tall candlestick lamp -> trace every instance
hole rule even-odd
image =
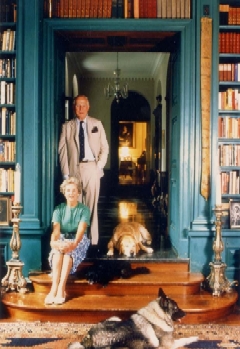
[[[19,252],[21,248],[21,243],[19,231],[20,218],[19,218],[22,207],[21,204],[21,200],[20,196],[21,192],[21,169],[19,164],[17,164],[14,174],[14,200],[12,208],[13,217],[12,218],[13,227],[12,236],[10,242],[10,247],[12,251],[12,258],[6,263],[7,267],[7,273],[5,277],[1,281],[2,286],[5,290],[5,292],[10,291],[17,291],[22,293],[26,293],[28,291],[27,287],[27,282],[22,273],[22,269],[24,264],[19,258]]]
[[[239,282],[235,281],[230,282],[225,275],[225,271],[227,266],[222,260],[221,255],[224,250],[224,244],[222,238],[222,205],[221,198],[222,200],[221,185],[221,175],[222,174],[218,173],[216,183],[216,204],[213,210],[215,214],[216,218],[215,223],[215,237],[213,243],[214,261],[209,263],[210,268],[210,272],[209,276],[205,279],[205,287],[211,290],[213,296],[219,296],[225,292],[229,293],[233,291],[232,286],[237,286]]]

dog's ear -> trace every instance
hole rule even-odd
[[[162,288],[159,288],[158,297],[166,298],[166,296]]]

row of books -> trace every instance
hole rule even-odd
[[[219,91],[218,96],[218,108],[221,110],[240,110],[240,91],[237,89],[228,88],[226,91]]]
[[[16,58],[5,58],[1,59],[0,57],[0,78],[16,78]]]
[[[231,81],[240,82],[240,63],[220,63],[219,66],[219,81]]]
[[[231,6],[228,4],[220,4],[219,7],[219,21],[220,25],[239,25],[240,23],[240,7],[232,6]]]
[[[222,53],[240,53],[240,33],[236,32],[222,32],[220,33],[219,34],[219,52]]]
[[[0,135],[16,135],[16,114],[15,112],[4,107],[0,109]]]
[[[57,17],[58,18],[180,18],[190,18],[191,7],[190,0],[44,0],[44,8],[45,16],[49,18]]]
[[[1,34],[0,32],[0,50],[5,51],[14,51],[16,48],[16,39],[15,41],[16,32],[15,30],[7,29],[8,30],[4,30]]]
[[[15,162],[16,158],[16,144],[17,143],[6,140],[2,140],[1,138],[0,143],[0,161],[5,162]]]
[[[240,166],[240,144],[220,144],[218,148],[219,160],[219,165],[222,166]]]
[[[14,192],[14,170],[10,168],[11,169],[0,168],[0,192]]]
[[[226,194],[240,194],[240,171],[231,171],[227,172],[222,172],[221,175],[221,192],[223,195]]]
[[[236,118],[228,116],[224,116],[226,117],[219,117],[218,120],[218,136],[221,138],[231,138],[240,139],[240,118]]]
[[[10,0],[1,0],[0,5],[0,22],[16,22],[17,14],[17,8],[16,1]]]
[[[12,82],[7,82],[3,80],[2,80],[0,84],[0,104],[10,104],[10,105],[15,103],[15,84]]]

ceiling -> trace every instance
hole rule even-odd
[[[78,68],[78,72],[79,76],[83,77],[102,78],[114,78],[113,72],[117,67],[117,52],[102,52],[104,53],[96,52],[73,52],[68,54],[74,62]],[[139,53],[133,52],[122,52],[118,54],[118,68],[121,69],[120,78],[154,78],[154,75],[163,58],[164,53],[140,52]]]
[[[78,31],[66,31],[62,30],[57,32],[57,36],[65,47],[69,59],[73,60],[74,65],[78,67],[78,73],[80,77],[109,78],[114,77],[113,71],[117,68],[117,58],[118,60],[118,68],[121,69],[121,78],[153,78],[156,70],[163,58],[163,54],[175,51],[177,38],[175,32],[122,32]]]

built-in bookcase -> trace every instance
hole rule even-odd
[[[232,228],[230,216],[229,204],[231,200],[240,201],[240,1],[220,1],[219,8],[219,90],[218,111],[218,144],[219,158],[220,180],[222,204],[224,208],[223,217],[224,228]]]
[[[189,19],[191,16],[191,0],[86,0],[82,1],[78,0],[44,0],[44,16],[48,18],[122,18],[126,19],[131,18],[150,18],[173,19]]]
[[[12,196],[14,189],[14,173],[16,157],[16,96],[15,92],[16,88],[16,16],[17,12],[16,3],[10,0],[2,2],[0,16],[0,195]]]

